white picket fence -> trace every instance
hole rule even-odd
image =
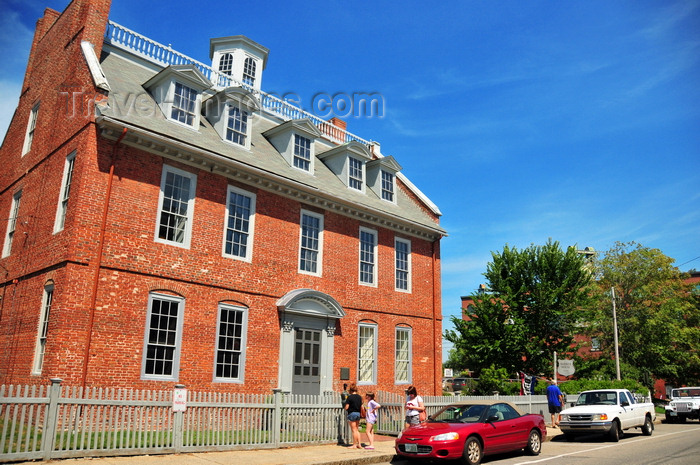
[[[67,387],[61,385],[61,380],[54,379],[51,386],[0,386],[0,462],[86,457],[180,453],[248,449],[277,448],[296,445],[331,443],[347,443],[350,437],[339,393],[329,393],[316,396],[301,396],[278,392],[267,395],[221,393],[187,392],[183,412],[174,403],[174,390],[164,391]],[[404,428],[404,396],[378,391],[376,400],[383,406],[378,412],[377,430],[379,434],[396,435]],[[547,408],[546,396],[513,396],[499,399],[514,402],[526,413],[545,413]],[[430,414],[455,401],[467,401],[476,397],[424,397],[424,402]]]

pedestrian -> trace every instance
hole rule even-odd
[[[552,427],[558,427],[559,421],[559,414],[562,410],[564,399],[562,392],[554,381],[550,379],[550,385],[546,389],[547,398],[548,404],[548,408],[551,415],[551,421]]]
[[[406,429],[413,425],[417,425],[420,424],[420,413],[426,411],[422,398],[418,396],[416,387],[412,385],[405,390],[407,397],[405,407],[406,407],[405,428]]]
[[[372,392],[367,392],[365,395],[365,400],[367,401],[366,418],[366,432],[369,444],[364,448],[370,450],[374,449],[374,426],[377,420],[377,416],[376,412],[382,406],[377,402],[375,400],[375,394]]]
[[[357,392],[357,386],[353,383],[348,387],[349,395],[345,402],[344,408],[347,413],[347,420],[351,430],[353,442],[352,448],[361,449],[359,426],[360,416],[363,401],[361,396]]]

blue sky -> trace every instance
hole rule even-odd
[[[460,296],[471,293],[481,282],[490,254],[507,244],[520,248],[554,239],[563,244],[607,250],[617,241],[634,241],[660,250],[674,259],[681,269],[700,268],[700,1],[442,1],[438,7],[427,7],[425,2],[361,2],[217,1],[202,3],[173,1],[144,9],[143,1],[114,0],[110,16],[112,20],[201,61],[209,62],[209,38],[243,34],[271,49],[262,85],[266,92],[297,94],[306,110],[317,93],[379,92],[385,104],[383,117],[347,118],[349,131],[380,143],[384,154],[393,155],[403,167],[403,173],[441,208],[448,237],[442,241],[443,313],[446,319],[460,313]],[[4,134],[17,102],[35,23],[47,6],[62,12],[69,0],[5,0],[0,7],[0,134]]]

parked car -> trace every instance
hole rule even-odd
[[[452,389],[454,392],[459,394],[466,385],[467,381],[467,378],[454,378],[452,385]]]
[[[454,378],[448,377],[442,379],[442,390],[450,392],[453,391],[453,386]]]
[[[538,455],[547,432],[543,416],[536,414],[522,414],[514,404],[493,400],[449,404],[429,417],[426,422],[412,426],[401,432],[395,441],[395,450],[398,456],[414,459],[463,459],[467,465],[478,465],[485,455],[508,452],[521,449],[532,455]]]
[[[684,387],[682,388],[672,389],[670,403],[665,408],[665,418],[667,423],[674,423],[676,422],[683,423],[688,419],[696,419],[700,420],[700,387]]]
[[[564,434],[567,440],[573,440],[578,435],[599,433],[607,435],[611,441],[616,442],[622,437],[624,431],[634,428],[640,428],[643,434],[648,436],[653,433],[656,414],[654,404],[650,402],[638,402],[634,395],[626,389],[606,389],[602,390],[585,391],[580,394],[575,406],[563,410],[560,414],[559,427]]]

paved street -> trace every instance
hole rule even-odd
[[[561,465],[626,465],[630,464],[641,465],[695,465],[700,463],[700,424],[694,421],[681,425],[677,424],[669,425],[657,422],[652,436],[643,436],[637,429],[627,433],[618,443],[609,442],[600,436],[582,437],[572,442],[567,442],[562,435],[555,436],[543,445],[542,453],[535,457],[514,453],[485,457],[482,463],[496,465],[524,465],[528,464]],[[410,462],[395,459],[385,464],[404,465]]]

